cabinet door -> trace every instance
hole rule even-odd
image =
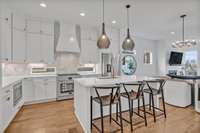
[[[1,39],[2,37],[1,44],[1,49],[0,47],[1,51],[0,53],[1,55],[1,60],[6,61],[11,61],[12,53],[12,48],[11,39],[12,41],[11,34],[11,27],[9,23],[9,18],[8,20],[3,18],[2,21],[2,32],[1,36],[2,34]]]
[[[41,52],[43,60],[45,63],[53,63],[54,61],[54,37],[49,35],[41,35],[41,39],[42,53]]]
[[[56,78],[48,78],[50,79],[46,79],[45,83],[46,93],[46,98],[49,99],[55,99],[56,97],[56,84],[57,86],[56,82]]]
[[[5,130],[10,122],[11,122],[13,113],[12,106],[13,108],[13,102],[12,93],[12,89],[10,86],[3,89],[6,90],[2,93],[3,95],[2,100],[1,98],[2,102],[2,121],[3,119],[2,123],[3,121],[2,126],[3,130]]]
[[[13,28],[16,29],[21,30],[25,30],[26,25],[25,18],[22,16],[21,16],[14,14],[13,17]]]
[[[98,62],[98,52],[97,48],[96,41],[88,40],[82,40],[81,51],[81,63],[94,63],[94,64]]]
[[[38,35],[41,31],[41,25],[40,21],[34,21],[28,20],[27,23],[27,32],[30,33],[38,33]]]
[[[39,79],[33,79],[35,90],[35,99],[36,101],[41,100],[47,99],[46,98],[46,94],[45,85],[43,79],[37,78]]]
[[[54,24],[49,22],[41,22],[41,30],[43,34],[52,35],[54,35]]]
[[[23,30],[13,29],[13,61],[16,62],[25,62],[26,56],[26,43],[25,38],[26,34],[25,36],[25,31]]]
[[[40,34],[28,33],[27,36],[27,58],[28,62],[40,62],[42,61],[41,54],[41,39]]]
[[[35,99],[35,91],[32,79],[30,78],[26,79],[24,79],[23,82],[23,96],[24,102],[33,102]]]

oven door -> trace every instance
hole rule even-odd
[[[58,92],[58,96],[73,95],[74,89],[74,84],[73,80],[59,80],[58,82],[58,86],[57,90]]]

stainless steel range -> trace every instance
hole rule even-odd
[[[77,78],[81,77],[80,76],[79,74],[73,73],[71,74],[58,74],[57,79],[57,100],[59,100],[72,99],[74,95],[74,80],[72,79]]]

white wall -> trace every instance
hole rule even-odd
[[[157,54],[156,41],[151,40],[147,39],[140,38],[138,37],[134,37],[134,39],[136,46],[135,45],[136,54],[135,56],[137,63],[136,75],[145,75],[150,76],[157,75]],[[153,62],[152,64],[144,64],[144,53],[146,52],[152,52]]]

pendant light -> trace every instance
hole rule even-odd
[[[177,41],[173,43],[172,42],[172,47],[177,48],[190,47],[195,45],[198,43],[194,40],[185,40],[185,19],[186,15],[184,14],[179,17],[182,19],[182,41]]]
[[[106,34],[105,30],[104,15],[104,0],[103,1],[103,18],[102,29],[102,33],[100,37],[98,38],[97,45],[99,49],[105,49],[109,48],[110,44],[110,41],[107,35]]]
[[[129,25],[130,27],[129,22],[129,9],[131,6],[130,5],[126,5],[127,11],[127,36],[123,42],[122,46],[123,50],[128,51],[132,51],[134,49],[135,45],[134,41],[133,41],[130,36],[130,32]]]

